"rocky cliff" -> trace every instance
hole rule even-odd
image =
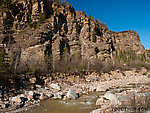
[[[80,58],[89,61],[96,58],[102,61],[106,61],[113,58],[118,56],[122,53],[126,54],[126,58],[128,59],[132,56],[128,54],[133,53],[140,57],[141,55],[145,54],[145,50],[143,46],[140,41],[139,35],[134,31],[128,31],[118,32],[110,31],[106,25],[90,17],[83,12],[85,11],[79,11],[75,12],[73,6],[68,4],[57,2],[50,0],[13,0],[9,8],[7,7],[1,8],[0,19],[0,40],[1,46],[5,46],[11,60],[11,65],[15,68],[23,67],[24,68],[30,66],[37,65],[44,68],[45,62],[45,57],[48,56],[49,62],[53,63],[58,60],[63,59],[64,55],[67,56],[67,59],[72,60]]]

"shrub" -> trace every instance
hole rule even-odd
[[[141,54],[140,58],[141,56],[140,60],[141,58],[141,61],[145,61],[146,60],[145,51],[143,54]]]
[[[90,21],[92,18],[92,16],[90,14],[89,17]]]
[[[47,67],[47,71],[50,72],[51,70],[51,59],[50,55],[48,51],[46,51],[45,56],[45,62],[47,66],[45,67]]]
[[[55,11],[55,17],[57,14],[57,8]]]
[[[93,30],[92,37],[92,42],[96,43],[96,37],[94,32]]]
[[[121,52],[123,51],[120,51],[119,56],[119,58],[123,60],[125,62],[127,62],[126,53],[125,51]]]
[[[100,38],[102,42],[103,40],[103,36],[101,34]]]
[[[7,53],[6,53],[5,49],[2,49],[0,53],[0,73],[6,73],[10,70],[9,65],[9,61],[5,58],[7,57]]]
[[[28,23],[30,28],[32,28],[32,22],[31,15],[30,15]]]
[[[11,5],[12,1],[13,0],[0,0],[0,9],[4,10],[5,9],[9,9]]]
[[[46,20],[46,16],[45,12],[43,13],[41,13],[39,19],[40,24],[41,23]]]

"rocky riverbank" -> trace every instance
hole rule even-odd
[[[108,74],[109,73],[102,73],[100,76],[98,73],[94,72],[88,73],[85,75],[67,74],[58,73],[52,76],[52,75],[48,77],[43,77],[44,84],[40,85],[36,82],[38,78],[34,77],[30,78],[29,81],[34,85],[30,86],[35,88],[30,88],[30,90],[24,89],[23,89],[22,93],[17,94],[14,96],[9,96],[8,98],[4,98],[3,94],[4,95],[2,90],[0,90],[1,99],[0,104],[0,108],[1,106],[0,112],[12,112],[10,111],[16,112],[20,112],[20,110],[24,110],[29,108],[29,106],[33,106],[38,105],[40,101],[48,99],[56,100],[59,99],[67,100],[68,99],[77,99],[83,96],[88,94],[88,92],[95,91],[104,93],[104,95],[98,95],[96,103],[95,103],[99,109],[91,111],[93,112],[91,113],[98,113],[101,111],[110,112],[112,106],[126,106],[133,105],[140,106],[140,105],[148,107],[147,103],[148,103],[150,95],[149,90],[150,92],[149,84],[150,86],[150,77],[149,79],[150,72],[143,68],[139,71],[135,70],[129,71],[120,71],[118,70],[112,71]]]

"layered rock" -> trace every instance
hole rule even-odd
[[[130,31],[116,32],[110,31],[106,25],[88,17],[83,11],[79,11],[75,12],[74,8],[70,5],[66,5],[47,0],[28,0],[24,1],[20,0],[13,0],[10,10],[6,10],[2,11],[1,15],[0,28],[2,31],[0,37],[1,44],[6,44],[8,49],[9,56],[12,62],[11,62],[14,67],[18,67],[19,66],[23,68],[30,66],[37,65],[44,68],[45,62],[45,57],[47,54],[50,58],[50,62],[54,62],[62,58],[63,53],[64,49],[67,49],[67,58],[69,59],[80,58],[90,60],[95,58],[99,58],[100,60],[105,61],[109,59],[113,59],[113,55],[117,52],[126,51],[126,52],[130,51],[134,51],[138,55],[144,54],[145,50],[140,41],[138,34],[134,31]],[[45,14],[47,19],[41,23],[39,21],[41,14]],[[32,22],[36,29],[29,27]]]

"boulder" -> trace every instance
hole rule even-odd
[[[33,91],[29,91],[29,98],[33,99],[35,95],[35,92]]]
[[[104,98],[102,97],[100,98],[98,98],[96,102],[96,105],[100,105],[104,104]]]
[[[3,103],[1,106],[3,109],[7,108],[11,105],[8,103]]]
[[[38,88],[41,88],[43,86],[39,85],[35,85],[37,89]]]
[[[70,99],[77,99],[78,97],[78,96],[75,91],[76,90],[70,89],[69,90],[66,95],[67,98]]]
[[[102,113],[101,109],[98,109],[94,110],[91,112],[89,113]]]
[[[52,93],[48,93],[47,95],[49,99],[53,97],[54,95]]]
[[[61,87],[57,84],[53,83],[49,85],[50,87],[57,90],[61,90]]]
[[[19,96],[14,96],[16,97],[12,97],[11,101],[18,103],[21,103],[22,101],[21,97]]]
[[[109,86],[104,85],[106,86],[102,85],[98,85],[96,89],[96,91],[105,92],[108,88],[109,90]]]
[[[29,80],[33,85],[36,81],[36,77],[32,77],[34,78],[30,78]]]
[[[97,88],[94,86],[90,86],[89,91],[96,91]]]
[[[112,92],[107,91],[104,96],[104,98],[110,100],[112,105],[120,105],[120,101],[119,103],[118,99],[116,95],[111,93]]]
[[[47,98],[47,96],[45,94],[41,93],[40,94],[39,99],[42,100],[48,99]]]
[[[4,99],[2,98],[0,98],[0,103],[3,103]]]

